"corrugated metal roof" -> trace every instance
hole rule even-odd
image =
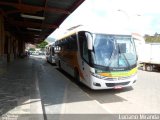
[[[4,16],[5,20],[5,28],[6,30],[11,32],[21,39],[25,40],[26,42],[37,43],[42,41],[60,25],[64,20],[66,18],[85,0],[0,0],[0,13]]]

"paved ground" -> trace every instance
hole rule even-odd
[[[107,90],[97,91],[93,91],[82,85],[79,87],[83,90],[93,99],[100,103],[103,107],[104,108],[111,113],[133,113],[131,114],[137,113],[141,114],[142,113],[160,113],[160,89],[160,72],[150,72],[139,70],[138,73],[138,80],[135,86],[134,86],[130,88],[119,90]]]
[[[25,119],[30,115],[29,119],[38,120],[38,119],[51,120],[70,120],[71,118],[80,119],[86,119],[86,115],[92,119],[98,119],[100,113],[102,119],[106,119],[106,116],[102,116],[106,113],[160,113],[160,94],[159,96],[160,86],[159,88],[160,83],[159,72],[149,72],[138,70],[138,82],[133,88],[129,88],[120,90],[101,90],[97,91],[91,90],[82,84],[78,85],[74,82],[73,78],[68,75],[64,72],[58,70],[56,66],[50,64],[45,61],[44,57],[38,56],[35,57],[31,56],[30,59],[20,59],[15,61],[7,66],[0,67],[0,114],[5,115],[18,114],[19,120],[24,119],[22,115],[26,115]]]
[[[41,119],[49,120],[66,119],[61,114],[89,114],[108,113],[104,108],[99,105],[96,101],[92,99],[83,91],[76,85],[62,74],[59,70],[56,69],[57,67],[50,64],[40,57],[30,57],[30,59],[20,59],[15,61],[7,66],[8,67],[3,68],[0,77],[0,95],[1,93],[0,100],[1,100],[0,105],[1,115],[5,116],[13,114],[18,118],[22,120],[25,114],[25,119],[38,119],[37,116]]]
[[[37,65],[38,73],[39,87],[41,95],[43,112],[45,113],[45,119],[49,120],[53,120],[53,113],[55,119],[55,114],[58,119],[66,119],[66,115],[65,117],[61,114],[101,114],[108,113],[98,102],[92,99],[74,83],[70,80],[62,73],[57,69],[57,66],[52,65],[48,63],[42,59],[34,58],[35,62]],[[71,120],[71,117],[67,116],[70,118]]]
[[[77,86],[81,89],[76,88],[77,90],[77,92],[81,92],[82,89],[88,97],[87,98],[87,99],[80,100],[81,97],[76,96],[75,100],[74,102],[72,97],[71,101],[67,103],[68,106],[71,102],[72,104],[70,105],[74,105],[74,103],[78,103],[80,101],[85,103],[93,101],[100,105],[101,107],[107,111],[107,113],[140,113],[138,114],[145,113],[160,113],[160,105],[159,100],[160,102],[160,97],[159,93],[160,89],[159,84],[160,86],[160,78],[159,76],[160,72],[150,72],[139,70],[138,73],[138,79],[137,83],[133,87],[127,88],[120,90],[101,90],[97,91],[91,90],[82,84]],[[66,76],[62,78],[56,78],[60,80],[63,79],[68,81],[68,78],[76,87],[77,85],[73,82],[73,78],[68,75],[64,72],[58,70],[57,72],[56,66],[51,66],[49,64],[43,65],[45,72],[48,68],[48,71],[54,72],[49,74],[52,75],[56,72],[56,75],[61,76]],[[76,91],[71,89],[72,90],[67,89],[68,94],[65,93],[67,97],[66,96],[65,101],[70,96],[72,95],[72,91]],[[74,109],[66,109],[69,110],[71,114],[72,113],[78,113],[76,109],[75,110],[75,106]],[[70,86],[72,86],[70,82],[70,85],[68,88],[72,88]],[[64,87],[61,83],[62,88]],[[84,113],[86,112],[84,109]]]
[[[14,114],[16,115],[13,117],[18,117],[17,113],[18,114],[22,116],[22,114],[31,114],[29,115],[37,114],[41,114],[41,116],[36,116],[37,118],[34,117],[34,119],[42,119],[43,118],[42,113],[43,115],[41,104],[41,100],[38,92],[38,86],[36,78],[36,73],[35,66],[32,61],[33,60],[25,59],[20,59],[6,66],[1,67],[0,78],[0,115],[6,116],[7,115]]]

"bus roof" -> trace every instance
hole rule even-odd
[[[57,39],[58,40],[60,40],[69,36],[77,33],[81,31],[87,31],[91,33],[104,34],[109,34],[124,35],[132,35],[131,32],[122,30],[121,32],[121,30],[117,31],[112,29],[113,30],[109,29],[109,31],[107,28],[101,27],[89,26],[85,26],[79,25],[78,27],[74,27],[76,28],[72,27],[73,28],[75,28],[70,30],[69,28],[68,30],[65,34]]]
[[[52,42],[47,45],[52,45],[56,42]]]
[[[44,47],[48,47],[51,46],[55,44],[55,42],[52,42],[48,44]]]

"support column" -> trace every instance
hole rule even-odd
[[[4,23],[3,15],[2,17],[0,14],[0,65],[6,64],[7,62],[7,58],[5,54],[4,55],[4,50],[5,44],[4,46],[5,36]]]
[[[19,40],[18,43],[18,49],[20,57],[23,57],[25,53],[25,42],[23,40]]]
[[[10,61],[13,61],[14,59],[14,49],[15,45],[14,47],[15,37],[12,36],[10,40]]]

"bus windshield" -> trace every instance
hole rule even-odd
[[[106,67],[108,67],[111,69],[116,69],[127,68],[136,64],[137,58],[135,47],[134,43],[130,35],[114,35],[98,34],[94,34],[94,41],[93,50],[92,59],[94,64]]]

